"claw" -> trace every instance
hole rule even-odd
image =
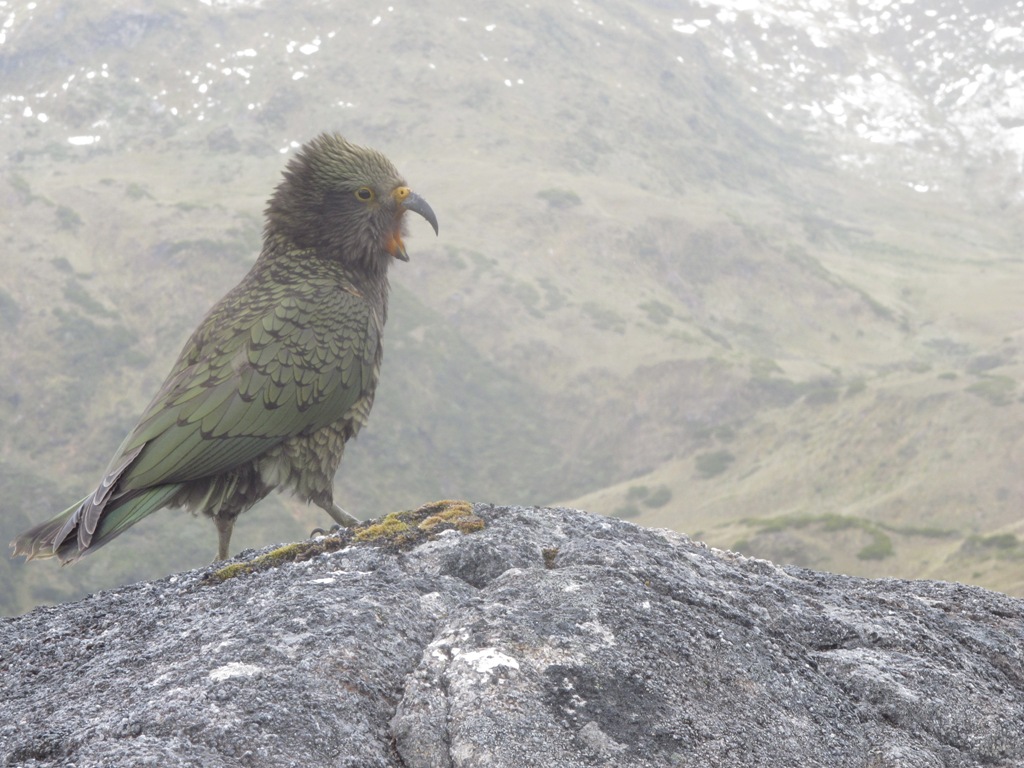
[[[321,527],[314,528],[311,532],[309,538],[322,537],[335,534],[344,527],[338,524],[333,524],[327,531]]]

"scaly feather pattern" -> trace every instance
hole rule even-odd
[[[66,564],[100,547],[143,518],[165,506],[182,506],[214,518],[219,534],[218,559],[226,558],[234,519],[276,487],[286,487],[324,508],[339,522],[351,521],[333,502],[333,478],[348,440],[356,435],[368,417],[380,371],[388,295],[387,270],[393,259],[407,259],[402,236],[405,211],[420,213],[437,231],[437,220],[427,203],[407,187],[391,163],[381,153],[351,144],[336,134],[324,134],[303,147],[290,163],[267,207],[263,250],[249,274],[211,309],[184,347],[163,385],[115,454],[95,491],[55,518],[25,532],[12,543],[14,553],[31,559],[55,556]]]

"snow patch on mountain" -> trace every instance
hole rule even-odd
[[[884,147],[932,159],[956,152],[973,161],[1007,163],[1014,172],[1024,170],[1024,20],[1024,1],[999,3],[940,0],[930,2],[865,0],[844,4],[815,0],[694,0],[687,15],[673,19],[673,28],[681,34],[699,36],[711,50],[717,50],[760,98],[767,116],[778,123],[808,129],[839,141],[838,160],[863,166],[879,163]],[[909,182],[919,189],[935,188],[933,183]]]

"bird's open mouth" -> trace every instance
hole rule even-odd
[[[385,248],[390,255],[395,258],[404,261],[408,261],[409,259],[404,242],[402,239],[400,229],[396,229],[388,238],[385,244]]]

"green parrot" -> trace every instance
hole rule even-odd
[[[437,218],[428,203],[410,189],[391,162],[377,151],[350,143],[338,134],[324,133],[303,146],[290,161],[266,207],[262,251],[247,276],[210,310],[183,348],[167,379],[115,454],[96,490],[56,517],[25,532],[12,542],[13,554],[27,559],[57,557],[65,565],[105,544],[148,515],[166,506],[181,507],[213,518],[219,537],[218,560],[226,559],[235,518],[278,487],[323,508],[341,525],[351,526],[357,521],[333,502],[333,480],[347,443],[367,421],[379,376],[389,287],[386,273],[393,259],[408,260],[403,240],[405,211],[420,214],[438,231]]]

